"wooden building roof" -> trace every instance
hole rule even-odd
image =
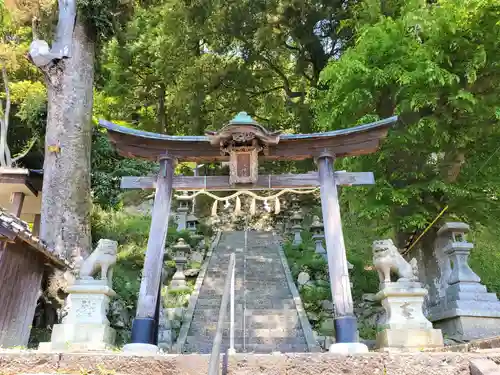
[[[45,261],[45,263],[52,267],[64,270],[71,268],[70,264],[61,256],[50,250],[38,237],[33,235],[28,224],[0,207],[0,241],[12,242],[17,240],[23,242],[36,253],[42,257]]]
[[[252,120],[239,122],[236,120],[248,115],[240,113],[237,117],[230,122],[218,132],[209,132],[207,136],[174,136],[143,131],[118,125],[105,120],[100,120],[98,124],[107,129],[109,138],[122,156],[133,157],[156,161],[158,157],[167,152],[181,161],[198,162],[207,162],[228,161],[228,156],[221,153],[214,140],[227,137],[227,131],[233,127],[255,127],[260,133],[259,137],[271,140],[268,144],[268,149],[265,155],[259,155],[263,160],[301,160],[317,157],[323,152],[329,152],[338,157],[361,155],[375,152],[378,148],[381,140],[385,137],[390,126],[397,121],[397,116],[350,128],[318,133],[302,134],[280,134],[276,132],[269,132]]]
[[[0,207],[10,207],[12,193],[23,193],[25,197],[22,206],[20,217],[23,221],[34,222],[35,215],[40,214],[43,179],[43,171],[39,170],[31,170],[20,168],[10,168],[0,167]]]

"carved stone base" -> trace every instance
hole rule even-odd
[[[383,351],[394,349],[403,350],[418,350],[425,348],[443,347],[444,345],[442,333],[440,329],[385,329],[377,334],[376,342],[376,346]]]
[[[496,317],[466,316],[455,316],[455,317],[434,322],[435,327],[441,329],[448,337],[460,340],[471,340],[482,339],[490,337],[499,336],[500,334],[500,318]]]
[[[429,310],[429,318],[437,328],[440,328],[449,337],[466,341],[485,338],[500,335],[500,302],[495,293],[488,293],[485,286],[479,283],[471,283],[461,282],[447,287],[445,296],[440,299],[436,305],[432,306]]]
[[[439,347],[444,345],[441,330],[434,330],[432,324],[424,315],[422,309],[424,298],[428,293],[426,289],[422,288],[420,283],[416,282],[399,282],[382,284],[382,289],[376,296],[381,302],[386,311],[387,320],[381,325],[382,331],[377,334],[377,348],[416,349],[430,347]]]
[[[63,323],[54,325],[51,337],[51,341],[46,343],[40,343],[39,351],[82,351],[105,350],[113,346],[116,334],[114,329],[110,327],[106,314],[109,306],[109,299],[116,294],[108,285],[106,280],[77,280],[73,286],[67,289],[70,293],[68,299],[68,303],[70,307],[68,315],[63,319]]]

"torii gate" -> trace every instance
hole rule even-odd
[[[135,319],[132,328],[132,343],[128,346],[138,348],[155,344],[155,316],[171,202],[172,190],[216,190],[305,188],[320,187],[329,274],[333,303],[335,307],[334,319],[337,342],[329,350],[345,352],[347,347],[363,351],[364,345],[357,343],[357,323],[354,314],[337,190],[337,185],[374,184],[373,172],[350,173],[346,172],[334,172],[333,166],[335,158],[373,153],[378,149],[381,140],[385,137],[390,126],[398,120],[396,116],[372,123],[345,129],[320,133],[287,135],[268,131],[242,111],[219,132],[207,132],[205,136],[172,136],[142,131],[120,126],[104,120],[99,121],[100,125],[107,129],[109,137],[121,155],[158,161],[160,165],[158,177],[123,177],[121,188],[156,189],[149,236]],[[258,160],[301,160],[314,158],[318,166],[318,173],[258,176]],[[230,160],[230,176],[174,176],[175,162],[220,162]]]

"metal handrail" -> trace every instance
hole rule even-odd
[[[234,343],[234,300],[235,278],[235,255],[233,252],[230,256],[229,264],[220,307],[218,321],[208,369],[208,375],[219,375],[219,360],[223,334],[223,327],[227,312],[227,306],[229,298],[231,303],[230,308],[230,346],[227,354],[235,354]]]

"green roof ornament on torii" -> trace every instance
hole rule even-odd
[[[155,313],[160,285],[162,262],[173,190],[241,190],[302,189],[320,188],[330,282],[335,312],[336,344],[331,345],[330,352],[367,352],[366,346],[357,342],[357,328],[348,273],[348,266],[341,224],[337,185],[374,184],[373,172],[334,172],[333,165],[335,158],[368,154],[376,152],[382,139],[386,137],[389,127],[397,121],[397,116],[350,128],[332,131],[306,134],[283,134],[269,131],[255,121],[246,112],[241,112],[219,131],[206,132],[206,136],[173,136],[137,130],[117,125],[105,120],[99,120],[100,125],[107,129],[109,138],[121,155],[160,162],[160,171],[157,177],[122,177],[121,188],[156,189],[150,231],[136,315],[132,330],[132,343],[126,346],[132,351],[134,346],[155,345]],[[260,160],[301,160],[315,158],[319,171],[305,174],[270,175],[258,176],[258,164]],[[174,176],[175,162],[228,162],[230,166],[230,176]]]

